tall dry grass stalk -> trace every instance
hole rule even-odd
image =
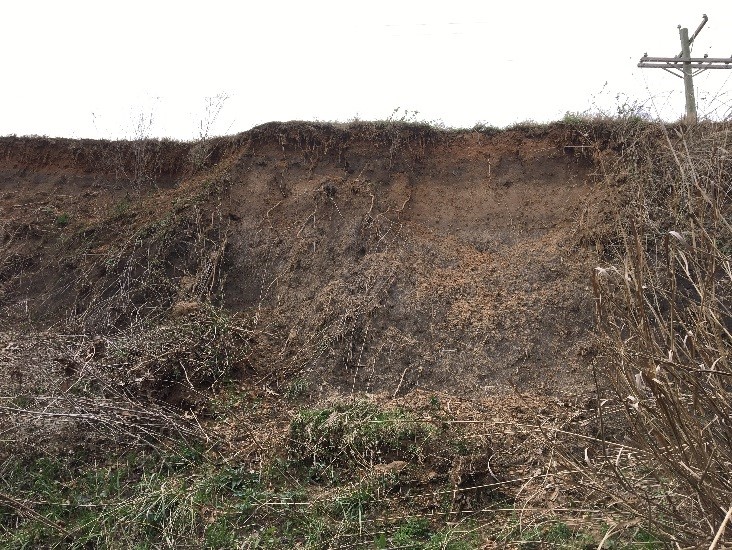
[[[609,389],[600,408],[604,445],[603,471],[614,476],[624,506],[647,522],[653,531],[684,547],[708,546],[719,530],[732,503],[732,316],[730,312],[732,293],[732,124],[724,123],[673,129],[662,127],[660,133],[647,134],[624,153],[630,161],[624,168],[635,193],[632,208],[618,232],[619,257],[596,269],[593,278],[601,345],[598,373]]]

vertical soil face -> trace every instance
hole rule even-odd
[[[340,162],[321,161],[313,168],[285,150],[266,146],[253,147],[241,160],[232,178],[231,207],[239,219],[232,242],[226,292],[227,306],[236,309],[257,308],[265,332],[274,335],[262,361],[273,361],[278,372],[293,372],[301,365],[312,378],[339,386],[340,390],[401,392],[417,387],[469,395],[500,391],[512,387],[574,392],[587,381],[584,356],[592,310],[587,281],[594,255],[578,246],[577,220],[592,195],[591,166],[565,154],[557,135],[535,140],[514,132],[488,138],[474,133],[455,136],[390,166],[389,151],[358,141],[341,154]]]
[[[345,127],[293,123],[267,125],[234,137],[197,145],[162,142],[130,144],[20,138],[0,139],[0,307],[5,331],[18,326],[59,330],[68,325],[91,334],[111,334],[140,322],[161,323],[183,303],[210,301],[251,320],[252,340],[243,376],[280,386],[301,378],[319,393],[382,392],[398,396],[418,388],[470,398],[505,392],[581,393],[589,387],[588,368],[593,305],[588,283],[596,252],[581,244],[579,220],[601,194],[591,161],[564,152],[570,131],[558,125],[533,134],[521,129],[488,136],[477,132],[440,132],[428,127],[362,124]]]

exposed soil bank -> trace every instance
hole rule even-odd
[[[245,378],[277,387],[302,379],[313,395],[356,391],[400,395],[422,388],[469,398],[512,391],[580,395],[588,389],[593,305],[588,276],[596,263],[596,244],[586,238],[589,217],[613,216],[607,185],[597,177],[596,159],[571,146],[584,143],[577,131],[563,125],[498,132],[443,132],[424,126],[364,123],[341,127],[303,123],[271,123],[240,135],[199,144],[169,142],[104,142],[33,138],[0,138],[0,329],[68,330],[104,338],[137,323],[162,324],[209,301],[250,319],[250,349],[238,372]]]

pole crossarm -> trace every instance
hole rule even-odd
[[[704,27],[708,21],[708,16],[705,14],[703,14],[701,23],[693,34],[689,39],[689,45],[691,45],[700,32]],[[677,57],[682,57],[683,55],[683,48],[681,53],[679,53]],[[680,24],[678,28],[681,28]]]
[[[637,67],[644,68],[672,68],[682,69],[687,62],[692,69],[732,69],[732,57],[728,58],[693,58],[671,57],[656,57],[642,56]]]

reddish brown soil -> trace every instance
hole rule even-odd
[[[358,124],[345,127],[292,123],[266,125],[243,134],[203,144],[102,142],[24,138],[0,138],[0,332],[41,330],[107,336],[140,322],[156,322],[206,299],[251,319],[251,351],[240,373],[248,380],[280,391],[300,379],[312,397],[358,392],[403,396],[417,389],[470,398],[518,392],[584,395],[590,388],[591,333],[593,305],[588,279],[596,261],[595,245],[585,239],[587,212],[596,212],[606,192],[592,161],[567,149],[577,138],[568,127],[523,128],[489,135],[476,132],[442,132],[423,126]]]

